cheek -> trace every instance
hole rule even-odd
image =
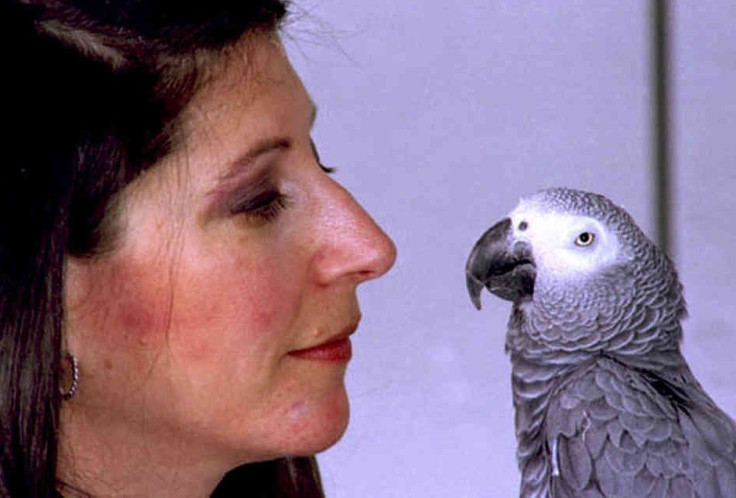
[[[277,353],[291,347],[303,301],[304,264],[297,267],[279,251],[243,250],[234,255],[212,250],[202,253],[189,244],[175,259],[137,260],[130,257],[86,268],[86,292],[77,300],[79,304],[70,306],[70,321],[81,325],[85,338],[98,351],[117,356],[122,350],[136,356],[143,350],[158,350],[164,347],[190,367],[199,365],[203,368],[220,363],[229,365],[243,374],[252,369],[263,368],[266,361]]]
[[[210,262],[198,258],[197,264],[181,265],[174,288],[174,305],[171,315],[171,338],[177,345],[177,353],[195,361],[204,361],[231,351],[235,354],[243,355],[251,351],[277,347],[288,339],[288,331],[300,308],[300,295],[297,275],[289,279],[287,268],[267,258],[230,257]]]
[[[117,325],[114,329],[122,331],[122,337],[125,339],[131,338],[139,342],[144,343],[154,341],[164,327],[165,321],[164,311],[162,306],[156,306],[162,299],[147,299],[143,298],[139,299],[134,295],[122,300],[116,300],[113,311],[111,312],[113,316],[117,315]]]
[[[170,294],[166,292],[166,284],[162,276],[157,275],[146,268],[116,263],[105,265],[95,265],[84,269],[84,292],[77,296],[69,305],[69,320],[73,327],[86,335],[94,335],[96,343],[108,344],[112,348],[138,344],[142,346],[159,342],[166,325],[168,312],[170,308]]]

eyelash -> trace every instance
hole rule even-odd
[[[238,203],[235,207],[231,209],[231,214],[245,217],[248,221],[257,224],[266,224],[276,219],[290,204],[290,198],[281,192],[275,191],[267,191]],[[337,170],[336,168],[327,166],[322,163],[314,143],[310,141],[313,153],[318,165],[325,174],[334,174]]]
[[[336,173],[337,169],[338,168],[333,167],[329,167],[319,163],[319,165],[323,172],[324,172],[327,174],[332,174]]]
[[[336,168],[332,167],[325,166],[321,161],[319,153],[317,149],[316,145],[313,140],[310,139],[310,144],[312,151],[313,155],[322,171],[328,174],[334,174],[337,170]]]
[[[231,210],[232,214],[243,216],[249,221],[255,224],[266,224],[276,219],[290,204],[290,198],[286,195],[277,191],[269,191],[258,195],[254,198],[248,200]]]

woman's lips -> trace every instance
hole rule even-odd
[[[346,362],[350,360],[352,356],[352,346],[349,337],[343,337],[312,347],[288,352],[289,356],[301,359],[332,362]]]

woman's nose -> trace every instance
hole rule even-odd
[[[330,180],[325,195],[321,200],[321,207],[319,211],[319,246],[314,257],[315,278],[320,285],[328,285],[339,280],[347,280],[356,284],[381,276],[392,267],[396,259],[396,248],[393,242],[348,192],[336,182]]]

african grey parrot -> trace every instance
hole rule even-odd
[[[480,293],[484,287],[497,296],[514,302],[505,343],[512,362],[512,384],[522,497],[736,497],[736,425],[703,390],[680,353],[681,321],[686,312],[681,285],[671,261],[642,233],[628,213],[601,195],[556,187],[523,199],[510,215],[490,228],[474,246],[466,266],[467,287],[474,304],[480,309]]]

